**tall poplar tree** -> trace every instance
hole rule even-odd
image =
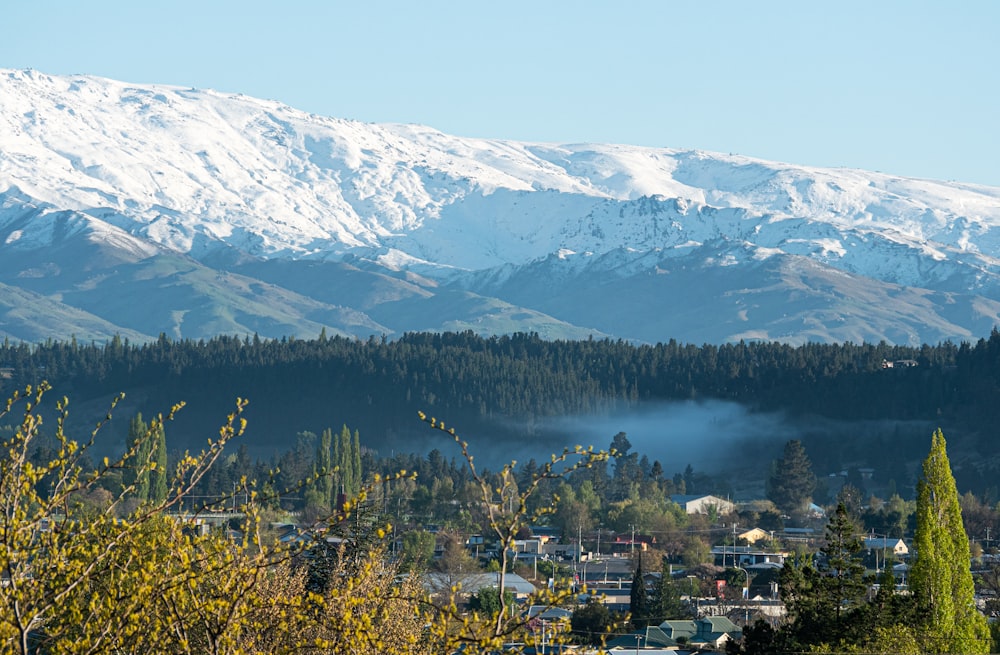
[[[361,461],[361,452],[359,431],[356,429],[353,434],[350,463],[352,471],[352,478],[354,482],[354,488],[352,491],[352,495],[356,494],[360,492],[363,476]]]
[[[124,481],[127,486],[135,485],[134,495],[141,503],[149,500],[149,472],[145,468],[150,458],[153,445],[152,440],[148,438],[149,427],[142,417],[142,413],[137,413],[130,422],[128,440],[129,448],[136,448],[135,457],[131,463],[131,467],[125,470]]]
[[[318,491],[325,506],[332,507],[336,498],[337,489],[334,488],[333,471],[333,436],[332,429],[328,428],[322,431],[317,449],[316,462],[317,473],[322,474],[317,483]]]
[[[910,573],[910,587],[925,616],[925,652],[964,654],[989,653],[990,637],[987,621],[975,606],[969,543],[963,524],[957,489],[946,451],[946,442],[939,428],[932,436],[930,453],[923,463],[922,475],[917,488],[916,530],[914,543],[916,554]]]
[[[151,438],[153,451],[152,456],[152,461],[156,466],[149,471],[148,500],[154,503],[162,503],[168,496],[168,472],[167,468],[168,462],[164,423],[158,420],[152,428]]]
[[[342,428],[339,438],[339,446],[337,450],[337,459],[334,461],[339,468],[340,480],[344,493],[349,497],[353,496],[356,491],[355,487],[356,483],[354,479],[354,468],[352,464],[352,441],[350,431],[345,423]]]

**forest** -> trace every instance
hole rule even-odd
[[[511,458],[542,458],[570,443],[603,446],[621,429],[614,420],[650,407],[691,405],[712,413],[713,402],[741,408],[749,425],[755,417],[770,417],[782,434],[717,435],[738,452],[743,471],[727,471],[724,458],[695,462],[696,468],[743,480],[757,470],[758,482],[788,437],[805,443],[819,474],[872,467],[883,485],[893,479],[900,494],[912,493],[917,456],[932,431],[941,426],[949,436],[959,487],[996,499],[995,474],[1000,466],[993,440],[1000,407],[994,400],[1000,383],[1000,334],[995,332],[975,342],[945,343],[914,348],[884,344],[817,344],[743,343],[698,346],[670,341],[651,346],[611,340],[545,341],[532,333],[486,338],[471,333],[409,334],[395,340],[319,336],[312,340],[222,336],[206,341],[175,341],[163,336],[151,343],[133,343],[116,338],[105,344],[51,341],[39,344],[0,344],[0,393],[45,380],[75,404],[66,421],[80,430],[118,393],[126,392],[115,419],[102,434],[96,450],[110,455],[124,448],[130,418],[140,412],[150,418],[181,401],[187,404],[168,430],[168,448],[175,453],[200,446],[209,435],[204,432],[237,397],[248,399],[246,446],[249,458],[266,461],[290,449],[300,433],[321,434],[325,429],[359,431],[363,448],[384,458],[407,453],[422,457],[437,447],[448,458],[457,454],[448,443],[421,432],[414,418],[419,410],[446,418],[471,439],[479,457],[500,464]],[[643,446],[671,472],[688,466],[672,445],[656,450],[645,441]],[[557,418],[580,417],[582,424],[612,425],[603,432],[559,430]],[[680,431],[655,436],[666,444],[694,439]],[[899,361],[914,365],[884,368]]]

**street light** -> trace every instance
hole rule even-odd
[[[686,576],[691,582],[691,595],[689,599],[694,601],[695,612],[695,619],[699,618],[700,609],[698,599],[695,594],[696,588],[696,584],[697,576],[691,575]]]
[[[743,572],[745,577],[745,581],[744,588],[743,597],[745,600],[749,600],[749,575],[748,571],[744,568],[738,565],[734,567]]]
[[[745,582],[743,595],[745,611],[745,625],[749,623],[749,572],[744,568],[737,565],[736,568],[743,572],[745,576]]]

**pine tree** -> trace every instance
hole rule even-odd
[[[630,611],[632,624],[636,627],[644,627],[648,624],[649,604],[648,596],[645,583],[642,562],[642,554],[639,552],[636,559],[636,568],[633,577],[630,594]]]
[[[665,563],[662,568],[661,575],[654,588],[654,592],[649,602],[649,617],[652,623],[658,624],[666,620],[683,618],[690,613],[686,611],[680,589],[671,576],[671,567]]]
[[[923,464],[922,475],[918,482],[916,519],[917,523],[914,543],[916,555],[910,574],[910,587],[924,614],[927,643],[924,648],[930,652],[970,654],[989,652],[990,640],[986,618],[976,609],[968,539],[964,528],[956,485],[950,466],[943,434],[939,428],[933,435],[930,452]]]
[[[790,513],[802,510],[811,497],[816,485],[816,477],[812,470],[812,466],[803,446],[799,440],[790,440],[785,445],[782,458],[775,462],[767,482],[767,497],[781,509]]]
[[[863,600],[867,591],[867,583],[865,579],[865,567],[861,560],[863,548],[863,541],[858,535],[858,528],[849,515],[844,504],[839,503],[826,528],[826,568],[829,575],[827,581],[829,592],[835,608],[836,624],[838,631],[843,632],[843,615],[845,608],[854,608],[859,606]]]

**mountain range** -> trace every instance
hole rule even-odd
[[[308,114],[278,102],[209,90],[121,82],[84,75],[54,76],[31,70],[0,71],[0,336],[31,342],[52,338],[103,341],[116,334],[136,342],[159,337],[201,339],[223,334],[310,338],[320,334],[393,337],[412,331],[472,331],[485,335],[532,331],[548,339],[613,338],[644,342],[720,343],[733,341],[930,343],[979,339],[1000,323],[1000,187],[908,178],[861,170],[817,168],[765,161],[740,155],[624,145],[531,143],[452,136],[421,125],[374,124]]]

